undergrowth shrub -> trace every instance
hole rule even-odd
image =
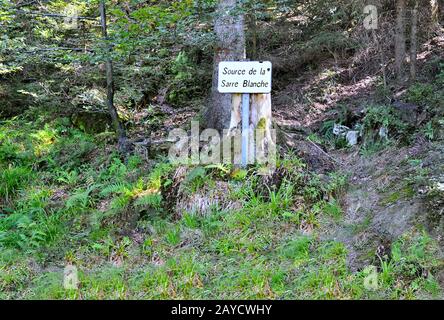
[[[436,102],[435,98],[436,99],[434,87],[430,84],[424,83],[415,83],[408,88],[407,95],[407,100],[412,103],[414,103],[420,105],[425,105],[430,104],[434,105]]]
[[[28,190],[20,199],[16,201],[16,209],[12,213],[3,216],[0,220],[0,245],[8,247],[14,247],[26,250],[29,249],[35,249],[54,242],[57,238],[61,236],[63,231],[62,224],[63,211],[51,211],[47,208],[51,191],[45,188]]]
[[[26,167],[15,167],[3,168],[2,169],[0,165],[0,198],[4,198],[7,200],[18,190],[22,187],[29,181],[32,176],[32,170]]]
[[[53,167],[58,166],[62,167],[66,169],[72,170],[76,169],[84,163],[86,159],[85,158],[95,147],[92,137],[87,135],[80,131],[75,129],[70,129],[65,137],[55,144],[48,157]]]
[[[370,155],[383,149],[391,142],[389,138],[398,138],[402,139],[407,132],[407,126],[398,116],[393,107],[384,105],[380,105],[376,106],[370,106],[366,108],[364,117],[362,120],[362,127],[363,143],[360,150],[362,155]],[[381,130],[385,130],[385,136],[381,134]]]

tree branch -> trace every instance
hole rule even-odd
[[[81,20],[88,20],[95,21],[99,18],[97,17],[77,16],[69,16],[61,14],[53,13],[49,13],[33,11],[15,10],[13,11],[16,11],[10,14],[15,14],[32,15],[48,17],[59,18],[71,18]]]

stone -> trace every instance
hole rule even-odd
[[[99,133],[104,132],[108,130],[113,130],[111,118],[109,114],[105,112],[93,111],[82,110],[82,111],[76,113],[72,115],[71,120],[74,126],[88,133]]]
[[[358,141],[359,131],[355,131],[351,130],[347,132],[346,136],[346,140],[349,146],[353,146],[357,144]]]
[[[388,139],[388,128],[384,127],[380,127],[378,134],[380,138],[384,139]]]
[[[333,129],[333,133],[334,135],[345,136],[347,132],[348,131],[351,129],[346,126],[338,124],[335,123]]]

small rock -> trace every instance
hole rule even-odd
[[[348,131],[351,129],[346,126],[338,124],[335,123],[333,129],[333,134],[336,135],[345,136],[347,132]]]
[[[378,134],[379,134],[379,137],[383,139],[387,139],[388,137],[388,129],[385,127],[380,127]]]
[[[112,130],[112,120],[110,116],[107,112],[82,110],[72,115],[71,120],[74,126],[88,133],[99,133],[104,132],[110,129]]]
[[[352,146],[356,145],[358,141],[359,131],[348,131],[346,135],[346,139],[348,144],[351,146]]]

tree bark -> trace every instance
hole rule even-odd
[[[402,79],[403,75],[403,64],[405,56],[405,9],[406,5],[405,0],[397,0],[396,7],[396,23],[395,46],[395,68],[396,76],[399,83]]]
[[[439,22],[439,1],[437,0],[429,0],[431,12],[431,26],[433,30]]]
[[[111,56],[111,48],[112,47],[108,46],[108,55],[106,58],[106,72],[107,94],[107,100],[106,102],[109,114],[110,114],[114,127],[118,137],[118,148],[120,153],[125,155],[127,152],[127,139],[125,130],[120,120],[116,109],[114,105],[114,91],[113,70],[113,66]],[[102,34],[104,41],[108,40],[107,30],[106,13],[105,2],[102,0],[100,3],[100,10],[101,22]]]
[[[417,48],[417,31],[418,9],[418,0],[415,0],[413,10],[412,8],[411,23],[410,48],[410,81],[413,82],[416,80]]]
[[[444,22],[444,0],[437,0],[437,8],[438,6],[437,13],[437,19],[438,23],[442,25]]]
[[[257,42],[258,38],[257,29],[257,19],[253,11],[250,15],[250,19],[249,28],[251,31],[252,42],[251,45],[251,54],[250,58],[254,61],[257,57]]]
[[[216,45],[213,68],[213,74],[211,94],[209,104],[204,113],[205,128],[213,128],[220,131],[229,127],[232,102],[232,95],[219,93],[217,89],[218,81],[218,64],[222,61],[239,61],[245,59],[245,44],[244,21],[244,15],[239,13],[234,12],[237,7],[237,0],[219,0],[216,12],[216,16],[214,22],[214,30],[216,37]]]

